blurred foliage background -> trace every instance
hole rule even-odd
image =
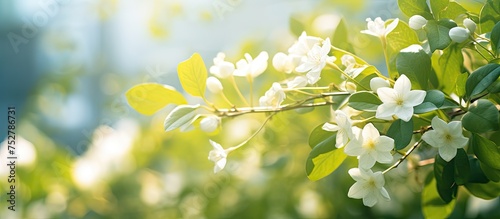
[[[411,169],[406,162],[387,176],[388,189],[393,200],[370,208],[364,207],[360,201],[347,198],[347,191],[354,181],[347,174],[348,169],[355,166],[355,161],[348,162],[332,175],[317,182],[308,181],[305,172],[305,162],[309,152],[308,135],[315,127],[329,120],[329,108],[318,108],[308,113],[294,111],[281,113],[268,123],[264,131],[243,148],[230,155],[227,168],[219,174],[212,173],[213,163],[206,158],[211,147],[207,138],[213,139],[225,146],[238,144],[259,127],[265,115],[252,115],[224,120],[222,130],[214,137],[197,130],[186,133],[163,131],[163,120],[171,108],[165,109],[151,117],[138,114],[127,105],[124,94],[133,85],[145,82],[168,84],[180,88],[176,72],[176,64],[198,51],[209,67],[217,52],[225,52],[228,60],[235,62],[247,52],[254,56],[264,49],[272,56],[277,52],[287,50],[302,31],[324,38],[331,37],[333,45],[350,50],[385,71],[381,48],[376,40],[358,32],[366,28],[365,17],[400,18],[407,21],[398,9],[396,1],[340,0],[249,1],[241,0],[151,0],[145,1],[123,0],[21,0],[1,0],[0,5],[0,107],[5,114],[9,105],[17,108],[17,197],[15,214],[7,209],[6,192],[1,192],[0,218],[287,218],[421,218],[420,193],[428,168]],[[500,217],[499,198],[489,201],[471,197],[463,190],[452,218],[484,218]],[[257,92],[262,95],[273,82],[284,78],[269,65],[267,72],[256,79]],[[1,147],[0,187],[7,192],[6,145],[5,141]],[[483,1],[459,1],[470,10],[479,11]],[[345,22],[347,37],[334,34],[340,22]],[[0,138],[5,139],[8,127],[1,125]],[[243,80],[239,82],[244,93],[248,91]],[[6,124],[6,116],[0,116],[0,124]],[[191,102],[200,101],[194,97]]]

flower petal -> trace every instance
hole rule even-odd
[[[390,197],[387,191],[383,186],[380,190],[380,192],[382,196],[385,200],[390,201]]]
[[[426,95],[426,92],[422,90],[412,90],[407,93],[404,98],[404,105],[414,107],[412,106],[416,106],[422,103]]]
[[[380,151],[391,151],[394,147],[394,140],[391,138],[387,136],[380,136],[378,139],[376,146],[377,150]]]
[[[403,106],[396,112],[395,113],[397,117],[406,122],[408,122],[411,118],[413,115],[413,111],[414,113],[413,107],[407,106]]]
[[[366,154],[361,154],[359,157],[359,167],[366,169],[369,169],[374,166],[375,162],[375,159],[371,156],[369,154],[365,153]]]
[[[394,89],[397,93],[401,95],[401,94],[405,94],[409,92],[410,92],[411,88],[411,82],[406,75],[402,74],[396,81],[394,85]]]
[[[228,159],[224,158],[220,160],[215,163],[214,169],[214,173],[218,173],[219,172],[225,167],[227,160]]]
[[[396,91],[394,89],[386,87],[381,87],[377,89],[377,93],[380,99],[383,103],[396,103],[397,95]]]
[[[439,154],[444,160],[448,162],[453,159],[456,155],[457,154],[457,150],[456,148],[449,145],[445,145],[445,146],[439,148]]]
[[[354,139],[350,141],[349,142],[344,149],[344,151],[347,155],[352,156],[358,156],[362,154],[363,152],[364,151],[360,142]]]
[[[390,119],[392,118],[392,115],[394,115],[394,109],[396,106],[396,104],[392,103],[386,103],[379,105],[377,108],[376,114],[376,118],[389,120]],[[379,88],[379,92],[381,89],[383,88]]]
[[[369,123],[364,126],[362,133],[364,139],[375,139],[379,137],[380,135],[379,131],[376,129],[372,123]]]
[[[333,132],[337,131],[341,128],[340,127],[334,124],[329,123],[325,123],[322,127],[323,130]]]
[[[355,182],[350,188],[348,192],[348,197],[352,198],[359,199],[363,198],[368,192],[368,191],[366,188],[366,187],[365,183],[359,182]]]
[[[365,206],[372,207],[378,202],[378,200],[375,194],[373,192],[368,194],[363,198],[363,203]]]

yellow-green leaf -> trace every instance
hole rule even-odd
[[[334,141],[329,144],[320,144],[316,145],[310,153],[306,163],[306,171],[309,179],[315,181],[320,179],[328,175],[338,168],[343,162],[347,156],[342,149],[336,149]]]
[[[151,115],[155,113],[162,108],[170,104],[175,104],[179,105],[183,104],[187,104],[187,102],[181,93],[177,91],[172,87],[165,85],[153,83],[143,83],[135,86],[128,90],[125,95],[130,106],[140,113],[146,115]]]
[[[193,96],[204,97],[206,85],[206,80],[208,76],[207,74],[207,70],[202,58],[198,53],[194,53],[190,58],[180,63],[179,64],[177,69],[179,78],[182,86],[185,91]]]

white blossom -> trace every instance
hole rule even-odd
[[[210,67],[209,72],[219,78],[226,78],[232,75],[235,69],[234,64],[230,62],[224,61],[225,57],[225,53],[219,52],[215,58],[213,59],[214,65]]]
[[[367,24],[367,30],[362,30],[361,33],[363,33],[375,36],[380,38],[384,37],[393,30],[394,30],[397,25],[399,21],[399,19],[394,19],[386,28],[385,25],[385,21],[384,21],[379,17],[378,17],[373,20],[370,18],[366,18]]]
[[[380,77],[375,77],[370,80],[370,86],[371,90],[377,93],[378,88],[385,87],[390,87],[389,81],[384,79]]]
[[[454,42],[461,43],[468,39],[470,35],[470,33],[468,29],[461,27],[453,27],[449,32],[449,36]]]
[[[287,73],[291,73],[299,63],[301,58],[297,56],[289,55],[287,55],[281,52],[278,53],[274,55],[272,62],[273,66],[277,71]]]
[[[308,83],[307,77],[303,76],[297,76],[291,81],[287,82],[287,86],[288,88],[305,87]]]
[[[335,118],[336,124],[329,123],[325,123],[322,127],[323,130],[333,132],[337,132],[336,139],[336,145],[334,145],[338,148],[341,148],[345,146],[354,136],[352,129],[352,122],[348,115],[344,112],[340,110],[336,110],[335,113]]]
[[[359,167],[361,168],[368,169],[374,166],[375,162],[384,163],[388,163],[392,162],[393,158],[390,151],[394,148],[394,141],[392,138],[385,136],[381,136],[377,129],[374,127],[372,123],[367,123],[369,124],[365,125],[361,132],[357,134],[356,138],[351,140],[347,145],[344,150],[345,153],[351,156],[357,156],[359,160]]]
[[[439,149],[439,154],[445,161],[449,161],[453,159],[456,155],[457,149],[462,148],[467,144],[468,138],[464,137],[462,133],[462,126],[460,121],[453,121],[447,124],[447,123],[436,116],[432,120],[431,125],[433,130],[428,131],[423,134],[422,139],[430,145]]]
[[[269,90],[267,91],[266,92],[264,96],[260,97],[259,102],[261,107],[262,106],[267,107],[278,108],[282,102],[283,102],[286,97],[285,93],[280,84],[276,82],[274,82]]]
[[[205,132],[210,133],[214,131],[219,127],[221,120],[219,117],[212,115],[211,115],[204,118],[200,121],[200,126],[201,130]]]
[[[291,46],[288,50],[288,51],[290,55],[301,56],[306,56],[309,51],[313,48],[313,46],[320,43],[320,38],[311,36],[307,36],[306,32],[304,31],[299,37],[297,42]]]
[[[239,60],[236,64],[236,69],[233,74],[235,75],[233,76],[248,77],[254,78],[256,77],[263,73],[266,69],[268,64],[267,62],[269,57],[267,52],[263,51],[254,59],[247,53],[245,53],[245,59],[243,59]]]
[[[207,89],[211,92],[215,94],[220,93],[222,92],[223,88],[222,84],[221,84],[220,80],[215,77],[212,76],[207,78],[206,83]]]
[[[302,63],[295,69],[298,72],[307,72],[306,76],[309,84],[314,84],[320,79],[320,75],[322,70],[326,65],[327,61],[332,62],[335,60],[335,57],[329,57],[328,54],[330,52],[331,46],[330,40],[328,37],[323,43],[321,47],[317,44],[313,46],[311,50],[308,52],[306,57],[303,57]]]
[[[384,87],[377,89],[377,93],[379,97],[383,104],[379,105],[376,112],[376,118],[388,120],[392,119],[392,116],[395,115],[399,118],[406,122],[410,120],[413,115],[414,110],[413,107],[418,105],[422,103],[426,95],[426,92],[422,90],[411,90],[411,82],[405,75],[401,75],[395,83],[394,88],[390,88]]]
[[[381,200],[385,200],[389,201],[390,197],[386,189],[384,188],[385,182],[382,172],[378,171],[374,173],[370,170],[365,170],[357,168],[353,168],[348,171],[351,177],[356,181],[350,188],[348,192],[348,197],[358,199],[363,199],[363,205],[370,207],[374,206],[377,202]]]
[[[419,30],[423,28],[427,23],[427,20],[423,17],[420,15],[415,15],[411,17],[410,16],[409,23],[410,28],[414,29],[415,30]]]
[[[217,173],[222,170],[225,166],[227,162],[227,159],[226,159],[229,152],[230,151],[224,150],[221,145],[216,142],[209,140],[210,143],[213,147],[213,151],[212,149],[209,153],[208,159],[213,162],[214,162],[215,166],[214,167],[214,173]]]

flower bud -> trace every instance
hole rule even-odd
[[[220,81],[216,78],[212,76],[210,77],[208,77],[206,81],[206,85],[209,91],[215,94],[222,92],[223,88],[223,87]]]
[[[388,81],[383,79],[384,78],[377,77],[375,77],[370,80],[370,88],[376,93],[378,89],[379,88],[386,87],[390,87],[390,85]]]
[[[475,22],[468,18],[465,18],[463,21],[463,25],[471,32],[469,33],[474,33],[477,26]]]
[[[418,30],[422,29],[425,24],[426,26],[427,20],[425,18],[419,15],[415,15],[411,17],[410,16],[409,23],[410,28],[415,29],[413,30]]]
[[[461,43],[468,39],[470,34],[469,30],[462,27],[455,27],[449,30],[449,36],[454,42]]]
[[[201,130],[205,132],[210,133],[216,130],[218,127],[220,123],[220,118],[216,116],[211,115],[204,118],[200,121],[200,126]]]

